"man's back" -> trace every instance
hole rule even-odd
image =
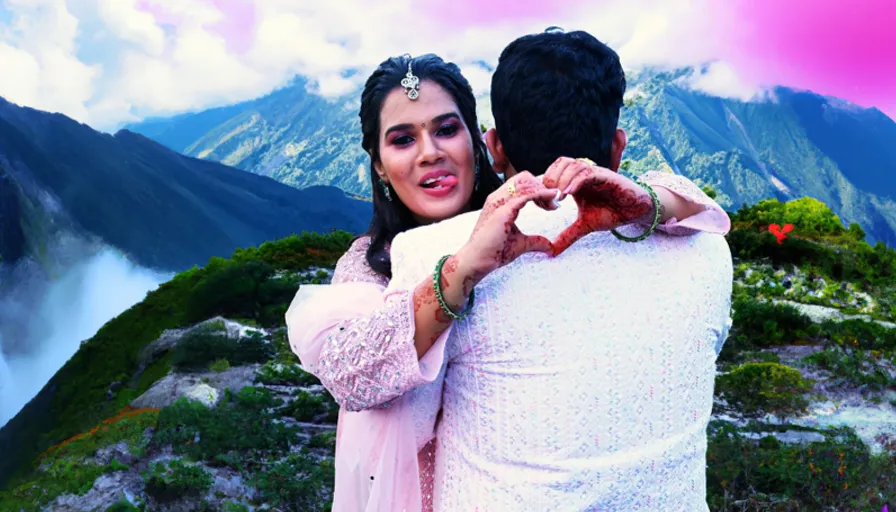
[[[730,252],[722,236],[702,234],[682,238],[657,234],[635,245],[618,241],[609,233],[593,233],[556,258],[535,254],[526,255],[485,278],[476,288],[476,308],[467,320],[456,322],[448,342],[435,478],[436,510],[627,510],[705,510],[705,431],[711,410],[716,356],[725,335],[729,311],[732,274]],[[428,262],[463,245],[471,229],[467,216],[417,230],[410,236],[431,242],[414,248],[414,257]],[[553,237],[575,218],[575,205],[567,200],[559,212],[543,212],[527,205],[517,222],[523,232]],[[398,259],[413,268],[405,254]]]

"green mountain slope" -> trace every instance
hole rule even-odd
[[[621,123],[631,138],[623,167],[633,174],[661,166],[699,182],[711,185],[721,193],[718,199],[723,206],[734,208],[770,197],[786,200],[806,195],[827,203],[844,221],[861,223],[872,242],[882,240],[891,245],[896,243],[896,147],[896,122],[875,109],[863,109],[810,93],[777,88],[774,102],[743,102],[713,97],[687,89],[680,82],[683,73],[644,74],[634,80]]]
[[[347,232],[321,236],[291,237],[234,253],[230,260],[214,259],[207,267],[183,272],[112,321],[80,349],[33,401],[0,432],[0,510],[51,510],[66,504],[76,509],[157,510],[166,507],[182,510],[243,510],[264,505],[287,511],[328,510],[333,478],[334,425],[337,407],[315,378],[302,371],[287,342],[283,314],[299,286],[324,281],[351,239]],[[711,510],[877,510],[896,499],[896,433],[892,429],[896,415],[896,283],[896,249],[866,243],[858,225],[845,230],[839,218],[819,201],[804,198],[784,203],[771,199],[736,212],[728,239],[736,265],[732,330],[719,359],[714,417],[708,432],[707,498]],[[766,229],[771,218],[799,225],[780,245]],[[845,411],[832,425],[818,422],[828,407]]]
[[[358,115],[360,93],[347,95],[337,100],[329,101],[306,91],[306,80],[297,77],[292,83],[261,98],[232,106],[208,110],[167,119],[156,119],[126,127],[131,131],[142,134],[187,155],[223,163],[259,174],[299,188],[317,185],[336,186],[350,193],[369,196],[367,158],[361,147],[360,122]]]
[[[621,125],[629,134],[626,169],[634,175],[649,169],[666,168],[715,187],[722,205],[733,209],[771,196],[784,200],[808,195],[824,202],[846,221],[863,224],[870,240],[896,244],[896,143],[896,123],[875,109],[862,109],[832,98],[780,88],[775,91],[775,102],[749,103],[710,96],[687,88],[682,84],[692,69],[663,73],[647,71],[630,78],[631,97],[623,111]],[[358,115],[358,91],[329,102],[306,92],[304,80],[298,79],[293,84],[254,101],[167,119],[159,119],[127,127],[188,155],[225,163],[299,187],[321,184],[336,186],[350,193],[369,196],[365,156],[361,150]]]

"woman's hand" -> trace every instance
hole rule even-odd
[[[532,236],[522,233],[515,224],[521,209],[530,201],[546,209],[555,209],[548,206],[559,196],[559,190],[547,187],[528,172],[522,172],[514,176],[488,197],[468,243],[455,256],[467,271],[467,279],[463,288],[466,293],[470,289],[489,273],[511,262],[524,253],[538,251],[552,254],[552,242],[543,236]]]
[[[551,165],[542,179],[544,186],[561,190],[563,197],[569,194],[573,195],[579,210],[578,219],[560,235],[554,245],[554,255],[559,254],[579,239],[594,231],[605,231],[653,217],[655,207],[649,193],[642,187],[630,179],[612,170],[600,167],[584,161],[561,157]]]

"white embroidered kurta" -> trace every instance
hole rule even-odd
[[[435,434],[436,440],[434,511],[707,511],[705,483],[706,429],[711,414],[716,358],[728,331],[733,272],[730,252],[723,236],[704,233],[682,238],[658,233],[639,243],[621,242],[607,232],[589,234],[556,258],[532,253],[489,275],[477,286],[473,314],[455,323],[444,345],[444,363],[437,379],[408,393],[420,446]],[[402,233],[392,243],[393,278],[385,295],[411,289],[432,271],[439,257],[458,250],[468,240],[479,212]],[[576,218],[576,206],[570,197],[557,212],[545,212],[529,204],[517,224],[524,233],[555,237]],[[620,230],[632,236],[639,228]]]

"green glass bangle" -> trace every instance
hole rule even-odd
[[[466,311],[459,315],[454,313],[448,306],[444,300],[441,288],[440,279],[443,265],[450,256],[450,254],[442,257],[437,264],[433,276],[433,283],[436,296],[441,308],[445,314],[454,320],[461,320],[468,316],[472,310],[475,299],[475,288],[471,291],[468,302],[469,304]]]
[[[650,236],[656,229],[659,224],[661,217],[661,204],[654,190],[648,184],[639,182],[639,185],[646,189],[650,196],[653,202],[655,210],[654,218],[650,227],[644,234],[636,237],[628,237],[621,234],[615,229],[611,230],[612,233],[617,239],[628,242],[638,242],[643,240]]]

